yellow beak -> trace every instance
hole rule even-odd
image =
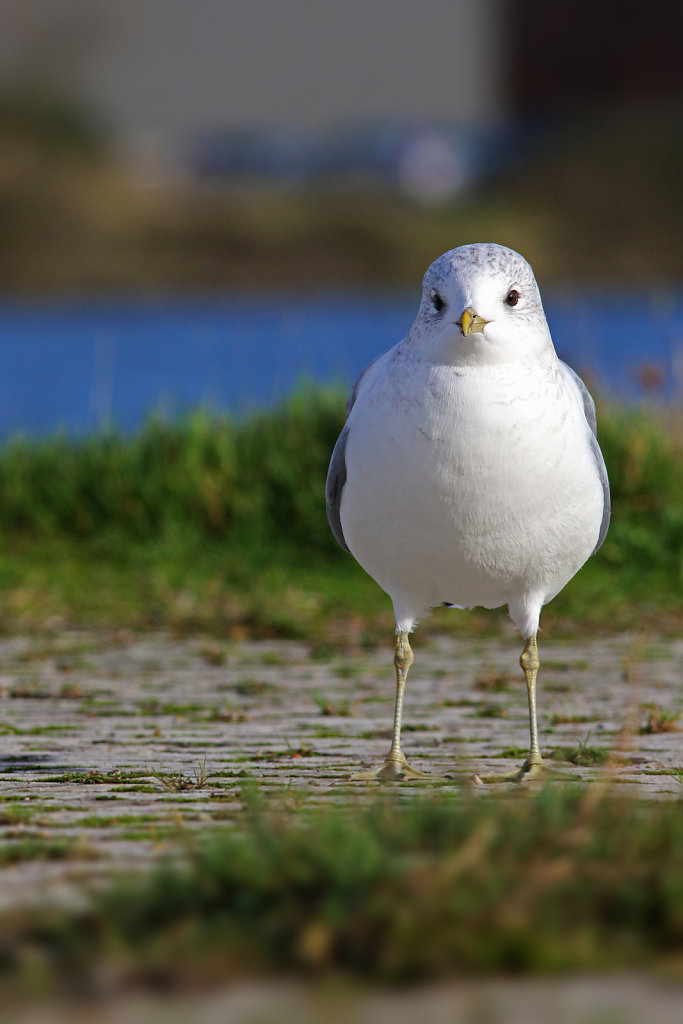
[[[476,312],[473,307],[467,307],[463,312],[459,321],[456,321],[461,328],[462,335],[466,337],[473,333],[482,333],[484,328],[488,322],[479,316]]]

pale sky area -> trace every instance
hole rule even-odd
[[[0,39],[0,77],[4,83],[37,79],[59,83],[87,99],[123,137],[150,134],[173,138],[217,127],[283,123],[315,127],[380,118],[412,118],[472,122],[488,120],[503,112],[502,63],[502,0],[347,0],[343,3],[308,0],[20,0],[3,0]]]

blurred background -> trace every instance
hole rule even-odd
[[[128,431],[152,409],[169,413],[203,402],[236,411],[272,403],[304,377],[347,385],[370,358],[406,334],[417,305],[426,265],[447,249],[469,241],[494,240],[520,250],[535,268],[558,350],[606,394],[629,399],[679,399],[683,369],[683,301],[680,290],[683,150],[682,7],[673,1],[653,0],[644,12],[635,0],[577,0],[568,9],[521,0],[349,0],[341,6],[301,0],[196,0],[4,0],[0,49],[0,435],[49,433],[60,427],[78,435],[114,423]]]
[[[324,481],[349,386],[368,361],[407,334],[418,306],[424,269],[446,250],[474,240],[503,242],[524,254],[535,268],[558,353],[585,376],[599,400],[600,439],[611,479],[614,519],[605,547],[544,615],[571,624],[679,623],[683,574],[683,306],[681,249],[683,157],[682,5],[650,0],[646,17],[636,0],[578,0],[567,8],[525,0],[351,0],[339,5],[300,0],[117,0],[4,0],[0,50],[0,629],[96,622],[210,630],[218,634],[339,637],[385,638],[392,627],[387,599],[335,543],[324,516]],[[474,614],[448,617],[448,628],[473,629]]]

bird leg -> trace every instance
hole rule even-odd
[[[396,692],[392,741],[390,749],[383,763],[376,768],[361,771],[350,776],[352,781],[366,781],[373,780],[386,781],[423,780],[439,781],[439,777],[414,769],[408,764],[400,746],[401,723],[406,679],[414,658],[406,632],[399,631],[396,636],[394,662],[396,673]]]
[[[535,633],[527,641],[520,658],[520,665],[524,673],[527,687],[529,714],[530,746],[529,755],[521,768],[505,773],[491,773],[474,777],[476,781],[487,783],[511,781],[521,782],[535,779],[544,774],[545,766],[539,749],[536,704],[536,681],[538,669],[540,664]]]
[[[521,770],[522,776],[533,778],[542,772],[543,764],[538,741],[538,733],[536,703],[536,682],[537,674],[540,663],[537,646],[536,633],[527,640],[520,658],[520,665],[524,673],[527,687],[528,699],[530,739],[530,749],[528,757]]]

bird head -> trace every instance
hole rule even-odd
[[[453,364],[476,364],[520,361],[535,357],[552,346],[539,291],[531,267],[523,257],[509,248],[491,243],[478,243],[463,246],[446,252],[429,267],[424,277],[422,301],[410,336],[426,358]]]

